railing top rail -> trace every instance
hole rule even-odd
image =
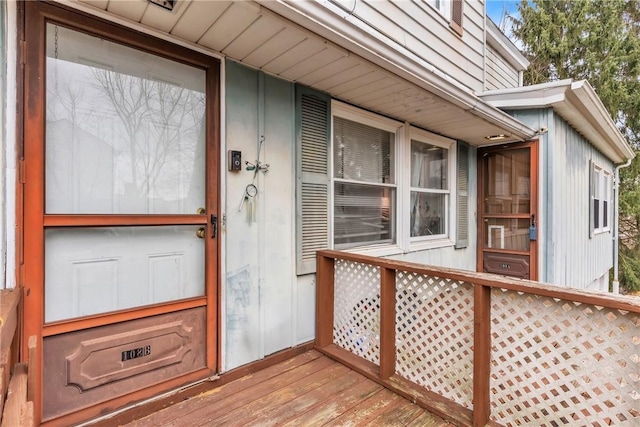
[[[510,290],[530,294],[622,310],[636,313],[640,313],[640,298],[606,293],[589,290],[565,288],[528,280],[514,278],[486,273],[481,273],[451,268],[437,267],[416,263],[382,258],[348,252],[329,250],[322,250],[317,252],[317,256],[332,259],[338,259],[374,265],[389,269],[429,275],[442,278],[448,278],[479,285]]]

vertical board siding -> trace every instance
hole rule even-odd
[[[331,0],[333,3],[343,8],[347,13],[358,18],[376,32],[388,39],[387,43],[393,47],[399,45],[407,49],[446,74],[473,90],[482,90],[483,83],[484,53],[484,1],[465,1],[463,8],[463,35],[458,35],[450,26],[450,17],[446,17],[422,0],[380,1],[376,0],[348,1]]]
[[[266,355],[292,346],[295,337],[294,320],[296,313],[293,279],[294,228],[293,219],[295,210],[293,205],[294,181],[293,169],[294,159],[294,84],[263,75],[228,60],[226,71],[226,150],[241,150],[243,166],[240,172],[226,172],[226,206],[225,253],[226,276],[223,282],[225,339],[223,345],[225,371],[256,360]],[[259,161],[270,165],[269,173],[247,171],[244,162],[255,163],[258,157],[259,140],[264,135]],[[240,206],[246,186],[252,183],[258,188],[257,195]]]
[[[589,184],[589,165],[591,160],[611,172],[614,166],[609,160],[551,109],[509,111],[513,116],[527,125],[535,129],[546,127],[549,131],[542,136],[541,157],[539,218],[540,275],[540,281],[576,288],[586,288],[595,280],[608,271],[613,266],[612,243],[612,232],[599,233],[589,239],[589,209],[590,205]]]
[[[519,85],[519,72],[511,65],[496,51],[487,45],[486,70],[486,77],[485,90],[491,90],[518,87]]]

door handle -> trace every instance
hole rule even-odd
[[[199,228],[196,232],[197,237],[200,238],[204,238],[205,236],[205,228]]]

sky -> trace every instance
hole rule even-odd
[[[505,10],[508,12],[513,13],[517,10],[517,5],[521,0],[486,0],[486,8],[487,14],[499,27]]]

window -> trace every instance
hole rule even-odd
[[[591,174],[592,174],[591,187],[591,207],[592,215],[591,228],[595,233],[608,231],[610,218],[609,214],[611,193],[611,173],[592,163]]]
[[[411,173],[410,180],[410,238],[422,238],[432,236],[446,236],[448,229],[449,193],[449,149],[444,147],[411,138],[410,169]]]
[[[470,213],[468,200],[470,153],[468,145],[421,130],[400,122],[333,100],[326,95],[298,84],[296,88],[297,157],[297,174],[296,197],[297,202],[296,237],[297,275],[315,272],[316,251],[327,248],[356,250],[379,256],[454,245],[458,249],[468,247]]]
[[[426,2],[441,13],[449,22],[451,28],[461,36],[463,32],[462,26],[463,18],[463,8],[464,0],[426,0]]]
[[[395,243],[396,215],[395,139],[396,125],[385,125],[384,121],[370,121],[366,124],[336,115],[333,118],[333,235],[335,248],[344,248],[381,243]],[[347,112],[343,110],[343,114],[351,117]]]

